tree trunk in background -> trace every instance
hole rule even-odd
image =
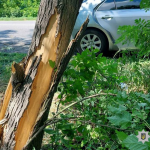
[[[7,122],[3,126],[1,125],[0,133],[1,139],[1,149],[8,150],[13,150],[32,149],[34,146],[36,150],[40,150],[43,134],[42,133],[34,140],[28,144],[29,141],[33,136],[39,128],[46,121],[53,96],[56,90],[61,77],[70,59],[74,49],[76,45],[76,41],[79,39],[79,35],[83,32],[81,30],[74,41],[71,42],[69,46],[68,45],[70,38],[82,0],[41,0],[39,11],[30,48],[27,56],[24,61],[25,67],[25,77],[24,81],[17,92],[12,96],[12,85],[10,81],[6,90],[4,99],[0,113],[0,120],[7,118]],[[51,63],[49,65],[49,59]]]

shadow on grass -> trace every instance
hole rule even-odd
[[[28,40],[23,38],[19,38],[14,35],[15,36],[11,38],[11,35],[16,34],[17,31],[13,30],[3,30],[5,31],[0,31],[0,52],[11,53],[27,53],[31,42],[31,39]],[[28,35],[28,37],[31,37],[31,35]],[[33,30],[29,31],[32,33]]]
[[[21,61],[23,57],[25,57],[26,54],[18,53],[1,53],[0,51],[0,93],[5,91],[6,87],[10,77],[11,73],[11,65],[13,61],[19,62]]]

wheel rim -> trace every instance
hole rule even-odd
[[[85,34],[87,35],[83,36],[82,40],[81,38],[80,46],[82,50],[83,51],[87,49],[91,50],[91,46],[93,49],[99,49],[100,51],[101,45],[101,41],[99,37],[97,35],[93,34]]]

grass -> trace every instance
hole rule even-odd
[[[118,64],[119,76],[123,76],[126,77],[126,83],[128,86],[128,92],[132,92],[130,91],[137,92],[142,92],[146,94],[150,92],[150,84],[149,80],[150,76],[150,60],[148,59],[142,59],[134,61],[133,60],[131,61],[127,59],[128,60],[121,64],[120,63]]]
[[[7,17],[0,17],[0,21],[21,21],[32,20],[36,20],[36,17],[9,17],[11,18]]]
[[[11,65],[13,61],[17,62],[21,61],[21,59],[27,54],[17,53],[0,53],[0,92],[4,92],[6,88],[8,82],[11,74]]]

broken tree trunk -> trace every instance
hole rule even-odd
[[[39,128],[39,127],[43,125],[47,118],[52,99],[55,92],[58,84],[63,73],[71,57],[73,51],[76,45],[76,42],[79,38],[88,23],[88,19],[77,36],[75,40],[68,45],[70,37],[82,0],[41,0],[41,2],[33,36],[30,48],[27,56],[23,62],[25,66],[25,77],[23,83],[20,85],[18,90],[14,92],[11,79],[6,90],[4,100],[1,108],[0,115],[0,120],[4,120],[5,124],[1,125],[0,131],[1,141],[1,149],[8,150],[13,150],[32,149],[34,146],[36,150],[40,150],[43,133],[39,136],[35,139],[31,141],[32,138]]]

